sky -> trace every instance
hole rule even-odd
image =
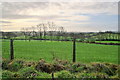
[[[41,23],[54,22],[56,25],[64,27],[66,31],[71,32],[89,32],[108,31],[117,31],[118,29],[118,3],[116,2],[3,2],[2,4],[1,2],[2,7],[0,9],[2,14],[2,18],[0,18],[0,26],[2,26],[2,31],[19,31],[24,27],[30,27],[35,26]]]

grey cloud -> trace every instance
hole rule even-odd
[[[18,14],[19,12],[24,11],[28,9],[32,9],[34,12],[34,8],[37,8],[41,10],[47,9],[49,6],[53,6],[53,5],[57,7],[61,10],[68,9],[66,10],[73,9],[71,10],[76,10],[75,12],[73,11],[71,12],[76,13],[87,14],[91,13],[92,15],[95,11],[101,13],[105,13],[110,12],[106,10],[109,8],[114,10],[112,11],[115,12],[116,10],[116,5],[117,3],[110,2],[112,3],[106,2],[108,3],[102,2],[98,2],[92,5],[85,5],[79,2],[77,3],[61,2],[63,3],[55,2],[51,2],[53,3],[47,2],[3,2],[2,17],[6,19],[19,19],[32,18],[36,18],[47,19],[51,19],[61,17],[60,15],[56,16],[57,15],[46,16],[48,15],[44,16],[31,15],[27,15],[21,14],[23,15]],[[92,10],[92,13],[91,11],[85,12],[83,11],[85,10]],[[60,12],[60,14],[64,14],[64,10],[63,12]],[[86,4],[89,4],[89,2],[86,2]]]
[[[80,12],[79,13],[85,13],[85,14],[96,14],[97,13],[97,14],[105,13],[105,14],[119,14],[117,12],[118,11],[118,3],[117,2],[95,2],[94,4],[91,4],[91,2],[77,3],[77,4],[75,3],[75,6],[74,5],[70,6],[70,9],[74,9],[74,10],[80,10]],[[88,12],[86,12],[86,10],[88,10]],[[87,6],[86,4],[88,4]],[[84,12],[85,11],[85,12]]]
[[[47,7],[49,4],[48,2],[10,2],[12,3],[8,2],[5,2],[2,4],[5,10],[8,10],[10,9],[13,10],[11,9],[16,10],[21,10],[27,8],[37,8],[35,7],[43,9]]]
[[[5,27],[11,26],[13,25],[0,25],[0,26]]]
[[[42,9],[48,8],[46,7],[50,4],[47,2],[13,2],[9,3],[11,2],[7,3],[9,2],[5,2],[1,5],[3,6],[2,11],[2,17],[5,18],[10,18],[11,20],[11,18],[15,19],[19,18],[23,18],[34,17],[32,16],[28,16],[26,15],[27,16],[23,15],[19,15],[18,13],[24,10],[37,8]]]
[[[20,15],[10,14],[12,15],[8,14],[10,15],[3,15],[2,18],[9,19],[23,19],[30,18],[39,17],[37,16],[24,15]]]
[[[0,23],[11,23],[13,22],[7,21],[0,21]]]
[[[42,19],[55,19],[64,17],[68,17],[66,16],[57,15],[53,15],[47,16],[49,15],[44,16],[34,15],[3,15],[2,18],[9,19],[27,19],[31,18]]]

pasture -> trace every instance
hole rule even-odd
[[[105,43],[120,43],[119,41],[96,41],[94,42]]]
[[[15,58],[18,59],[23,59],[29,61],[37,61],[42,58],[49,62],[51,62],[53,59],[53,57],[64,60],[72,61],[72,42],[70,41],[64,42],[66,41],[44,41],[32,40],[29,42],[30,41],[20,40],[15,40],[14,43],[14,50]],[[118,46],[116,45],[108,45],[94,44],[84,43],[76,42],[76,61],[79,62],[83,63],[98,62],[106,62],[113,63],[117,64],[118,62]],[[10,49],[9,45],[9,41],[5,40],[3,40],[2,43],[2,57],[5,58],[9,59],[9,54],[10,56],[9,51]]]

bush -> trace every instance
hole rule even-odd
[[[78,73],[77,76],[77,78],[109,78],[109,76],[107,74],[103,73]]]
[[[117,79],[115,80],[119,79],[118,80],[120,79],[120,76],[118,74],[110,77],[112,79]]]
[[[33,78],[39,75],[37,71],[32,67],[26,67],[21,69],[17,72],[19,72],[21,74],[22,78]]]
[[[64,66],[60,64],[53,64],[53,70],[56,71],[60,71],[65,69],[65,66]]]
[[[8,65],[10,61],[6,59],[3,59],[2,62],[2,69],[4,70],[8,70]]]
[[[105,65],[109,67],[109,69],[111,69],[113,73],[113,75],[115,75],[119,72],[116,71],[119,70],[120,65],[119,67],[117,64],[108,63],[104,63]]]
[[[53,71],[53,65],[45,62],[44,60],[40,60],[36,66],[35,67],[36,70],[42,72],[40,71],[50,73]]]
[[[84,40],[85,39],[80,39],[79,42],[83,42]]]
[[[33,67],[37,64],[34,62],[26,62],[22,65],[25,67]]]
[[[46,63],[42,58],[38,63],[34,62],[26,62],[22,60],[14,60],[10,62],[9,60],[3,59],[2,66],[3,70],[2,74],[3,78],[51,78],[52,75],[48,73],[56,72],[55,75],[56,78],[77,78],[75,77],[80,78],[109,78],[107,77],[112,78],[118,78],[118,74],[120,73],[120,66],[116,64],[108,63],[93,63],[89,64],[85,65],[87,64],[75,63],[69,63],[71,62],[56,59],[56,61],[55,62],[51,64],[52,63]],[[10,72],[11,71],[15,72],[14,73]],[[8,70],[9,70],[9,71],[5,71]],[[19,72],[16,72],[17,71]],[[58,71],[60,72],[57,72]]]
[[[36,66],[35,68],[36,70],[42,72],[40,71],[50,73],[57,71],[60,71],[65,69],[65,66],[61,64],[55,63],[53,64],[47,63],[43,60],[40,60]]]
[[[70,70],[69,71],[73,73],[82,71],[83,70],[87,69],[86,66],[86,65],[78,63],[73,63]]]
[[[85,42],[90,42],[95,43],[96,40],[94,39],[86,39]]]
[[[43,72],[38,72],[38,76],[34,77],[37,78],[51,78],[51,75],[47,73]]]
[[[15,78],[21,78],[22,77],[20,73],[16,72],[15,72],[12,77]]]
[[[2,71],[2,78],[12,78],[13,77],[13,73],[9,71],[5,70],[6,71]]]
[[[55,59],[54,62],[55,64],[59,64],[58,63],[65,66],[66,65],[67,65],[71,62],[66,61],[68,60],[63,60]]]
[[[20,60],[15,60],[11,62],[8,64],[8,69],[11,71],[17,71],[23,67],[23,65],[24,61]]]
[[[75,78],[77,77],[69,72],[69,71],[64,70],[56,73],[55,74],[55,78]]]
[[[100,63],[92,63],[93,68],[94,66],[94,71],[105,73],[109,75],[110,76],[114,75],[114,73],[109,67],[104,64]]]

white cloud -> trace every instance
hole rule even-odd
[[[70,16],[78,13],[79,14],[98,14],[102,13],[111,14],[117,14],[118,9],[117,9],[118,7],[118,3],[116,2],[84,2],[80,3],[76,2],[78,3],[74,2],[76,3],[71,2],[67,3],[69,2],[65,3],[67,2],[59,3],[54,3],[56,2],[52,3],[44,2],[34,3],[36,2],[32,3],[30,2],[26,3],[25,2],[21,3],[3,3],[3,14],[4,12],[3,16],[5,15],[9,15],[8,17],[8,19],[11,14],[14,18],[14,15],[19,15],[17,16],[21,15],[38,16],[52,16],[56,15],[61,16],[61,15],[65,16],[69,16],[70,14]]]
[[[21,25],[21,23],[24,23],[24,26],[28,25],[29,26],[28,24],[33,24],[33,25],[40,22],[52,21],[58,23],[59,25],[72,26],[78,26],[86,24],[90,24],[90,19],[92,18],[87,14],[98,15],[102,14],[109,15],[117,15],[118,13],[118,3],[116,2],[58,2],[26,2],[28,3],[23,2],[15,3],[16,2],[8,3],[7,2],[2,4],[3,6],[2,12],[3,14],[3,19],[11,21],[15,29],[15,27],[17,25]],[[7,24],[8,23],[4,24],[7,25]],[[18,28],[16,28],[16,29],[20,29]],[[6,27],[5,29],[7,29]]]

